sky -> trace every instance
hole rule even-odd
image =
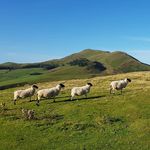
[[[145,63],[150,64],[150,0],[76,0],[0,0],[0,63],[7,62],[16,62],[20,63],[33,62],[38,62],[63,57],[80,51],[87,48],[111,51],[123,51],[135,57]]]

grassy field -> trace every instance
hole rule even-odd
[[[42,100],[39,107],[36,106],[34,100],[30,103],[28,99],[17,101],[17,105],[13,105],[12,99],[14,90],[19,88],[14,88],[0,91],[0,102],[6,102],[6,109],[0,108],[0,150],[66,150],[150,150],[150,82],[150,72],[139,72],[135,73],[131,73],[100,77],[96,77],[91,79],[69,80],[65,83],[66,87],[57,98],[55,103],[51,100]],[[78,101],[76,100],[70,101],[69,99],[71,87],[75,85],[83,85],[87,82],[92,82],[94,85],[87,99],[83,97],[79,97]],[[122,95],[118,92],[115,94],[109,95],[109,83],[113,80],[125,78],[126,77],[130,78],[133,80],[124,91]],[[35,114],[36,119],[32,120],[28,120],[24,119],[21,112],[21,108],[34,109],[36,113]],[[57,84],[59,82],[53,82],[39,83],[39,88],[51,87]],[[23,87],[23,89],[29,86],[27,85]]]
[[[94,74],[88,72],[88,70],[83,67],[82,68],[77,66],[66,66],[58,68],[51,70],[44,70],[43,68],[39,68],[23,69],[18,69],[10,71],[6,70],[0,70],[0,86],[13,85],[19,84],[22,83],[29,84],[41,82],[53,81],[60,80],[64,80],[75,79],[80,77],[81,78],[89,78],[93,76],[93,75],[96,76],[96,73]],[[38,73],[38,75],[31,75],[35,73]]]

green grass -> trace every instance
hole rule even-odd
[[[6,111],[1,107],[0,114],[0,150],[21,150],[62,150],[100,150],[98,149],[107,150],[149,150],[150,146],[149,140],[150,136],[150,100],[149,102],[150,94],[150,72],[140,72],[138,73],[132,73],[109,76],[92,78],[92,79],[69,80],[65,83],[66,87],[60,94],[55,103],[51,100],[42,100],[39,107],[35,106],[35,101],[30,102],[26,99],[17,101],[17,105],[14,106],[11,101],[13,97],[13,91],[21,88],[8,89],[0,92],[0,102],[6,102]],[[76,85],[83,85],[87,82],[92,82],[94,86],[91,90],[91,92],[88,96],[88,100],[83,97],[79,97],[79,100],[69,101],[70,88]],[[109,84],[112,80],[121,79],[121,78],[130,77],[132,81],[120,96],[120,91],[113,95],[110,95],[108,90]],[[30,121],[23,118],[21,112],[21,108],[34,109],[36,113],[35,114],[36,119]],[[54,82],[38,83],[40,89],[55,86],[58,82]],[[26,85],[23,89],[29,86]]]
[[[21,83],[30,84],[39,82],[56,81],[65,80],[81,78],[89,78],[100,74],[96,73],[92,73],[88,71],[85,67],[71,66],[67,66],[69,65],[65,66],[64,66],[56,68],[52,70],[45,70],[41,68],[22,69],[18,69],[10,71],[6,70],[0,70],[0,86],[10,85],[18,83],[18,84]],[[31,75],[32,73],[36,73],[34,72],[41,73],[40,75]]]
[[[0,73],[0,84],[1,86],[11,84],[26,82],[31,83],[29,82],[34,82],[39,79],[46,73],[47,73],[47,71],[42,69],[43,68],[32,68],[30,69],[18,69],[10,71],[6,70],[1,70]],[[29,74],[36,72],[43,73],[40,75],[36,75],[34,76]]]

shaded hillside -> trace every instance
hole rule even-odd
[[[24,63],[22,64],[10,62],[5,62],[7,63],[0,64],[0,70],[7,69],[12,70],[19,69],[34,68],[40,68],[49,69],[53,69],[59,66],[59,64],[58,63],[50,62],[52,63],[47,62],[49,63],[45,62],[33,63]]]

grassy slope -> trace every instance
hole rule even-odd
[[[138,73],[130,73],[110,76],[102,77],[97,77],[92,79],[72,80],[66,82],[66,87],[58,98],[56,103],[54,103],[50,100],[42,100],[40,107],[35,106],[35,102],[28,102],[28,100],[22,100],[18,101],[15,107],[11,102],[12,92],[17,88],[1,91],[0,96],[0,102],[6,102],[6,106],[8,110],[1,110],[0,117],[0,149],[3,150],[9,149],[16,150],[38,150],[42,149],[47,150],[51,149],[66,150],[84,150],[82,149],[91,150],[95,150],[99,149],[108,150],[108,149],[115,150],[119,149],[124,150],[130,149],[135,150],[148,150],[150,147],[149,138],[150,134],[150,104],[149,100],[150,94],[150,72],[142,72]],[[87,82],[92,82],[94,85],[88,99],[79,98],[79,101],[68,101],[70,88],[76,85],[82,85]],[[132,78],[132,83],[125,89],[122,96],[118,92],[114,95],[109,95],[108,86],[110,81],[127,77]],[[35,110],[37,119],[30,121],[23,119],[21,113],[21,107]],[[57,84],[57,82],[49,82],[45,83],[39,83],[40,88],[51,87]]]
[[[25,82],[29,82],[33,81],[33,82],[38,78],[40,78],[44,73],[45,75],[46,71],[40,68],[32,68],[30,69],[19,69],[10,71],[6,70],[0,70],[0,84],[1,86],[4,85],[16,83]],[[33,73],[36,72],[42,73],[42,75],[37,75],[35,76],[29,74],[32,73]]]
[[[12,84],[25,82],[30,84],[32,83],[52,81],[66,80],[79,78],[87,78],[92,77],[97,75],[95,74],[89,73],[88,70],[83,67],[73,66],[61,66],[63,67],[59,67],[50,71],[46,70],[44,70],[41,68],[23,69],[11,70],[13,71],[8,72],[8,70],[0,70],[0,86]],[[43,73],[40,75],[30,75],[30,73],[35,73],[33,72]]]

